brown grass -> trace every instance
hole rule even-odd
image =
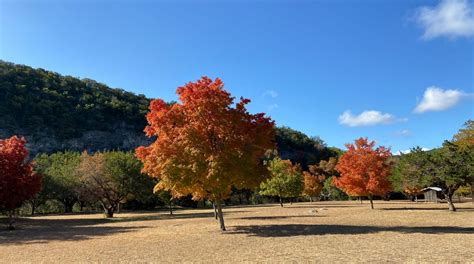
[[[367,203],[361,205],[356,202],[334,202],[298,203],[282,208],[277,205],[231,207],[225,208],[227,232],[219,232],[217,220],[212,219],[212,210],[180,210],[173,216],[167,216],[166,212],[124,213],[111,220],[103,219],[101,214],[32,217],[20,219],[17,224],[19,229],[15,231],[0,231],[0,262],[59,262],[63,263],[78,262],[237,262],[386,262],[474,262],[474,207],[472,203],[457,204],[460,211],[453,213],[447,211],[446,204],[430,204],[406,202],[387,202],[375,201],[376,210],[370,210]]]

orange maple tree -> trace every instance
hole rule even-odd
[[[307,171],[303,171],[303,181],[304,183],[303,194],[309,197],[312,202],[312,197],[319,196],[323,188],[322,182],[323,183],[325,179],[325,176],[313,174]]]
[[[224,220],[220,203],[230,195],[232,185],[237,189],[257,187],[268,175],[268,171],[262,162],[262,158],[267,150],[274,148],[274,122],[262,113],[251,114],[247,111],[245,106],[251,100],[242,98],[234,105],[234,99],[228,92],[224,90],[222,81],[218,79],[212,80],[203,76],[200,80],[188,83],[184,86],[176,88],[180,102],[169,104],[160,99],[153,100],[150,104],[149,111],[146,117],[148,122],[145,132],[147,136],[157,138],[150,146],[137,148],[136,155],[144,164],[143,171],[153,177],[159,179],[159,183],[155,186],[155,191],[164,190],[169,190],[174,198],[191,194],[195,200],[206,198],[214,202],[217,208],[221,229],[225,230]]]
[[[368,142],[367,138],[359,138],[352,144],[346,144],[347,151],[340,157],[335,169],[340,173],[340,177],[333,177],[333,184],[337,187],[345,191],[348,195],[355,196],[368,196],[373,210],[373,196],[376,195],[382,196],[391,190],[391,185],[388,177],[390,173],[390,165],[387,160],[391,155],[390,149],[380,146],[374,149],[375,141]]]
[[[28,152],[25,146],[26,142],[24,138],[14,136],[7,139],[0,139],[0,209],[8,212],[9,220],[9,229],[13,229],[13,213],[16,208],[22,205],[23,202],[35,196],[41,190],[41,176],[33,172],[32,164],[27,161]]]

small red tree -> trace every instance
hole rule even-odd
[[[24,138],[19,138],[16,136],[11,137],[11,138],[0,140],[0,209],[8,212],[9,218],[9,229],[14,229],[13,224],[13,213],[15,209],[22,205],[23,202],[34,197],[41,189],[41,176],[33,172],[32,164],[27,161],[28,152],[25,146],[26,142]]]
[[[150,146],[137,148],[136,155],[144,164],[144,172],[160,180],[154,191],[164,190],[169,191],[174,198],[191,194],[195,200],[206,198],[214,202],[217,208],[221,229],[225,230],[224,220],[221,207],[222,200],[228,198],[232,187],[239,189],[256,187],[270,174],[261,160],[267,149],[274,149],[274,126],[273,121],[262,113],[251,114],[247,111],[245,105],[251,101],[243,98],[238,102],[234,104],[234,99],[228,92],[223,89],[223,82],[219,79],[212,80],[205,76],[196,82],[187,84],[176,91],[179,96],[179,102],[171,105],[159,99],[150,102],[150,111],[146,117],[149,125],[145,128],[146,135],[157,138]]]
[[[373,196],[378,195],[382,196],[391,190],[391,185],[388,177],[390,172],[390,165],[387,160],[391,155],[390,149],[380,146],[374,149],[375,141],[368,142],[367,138],[360,138],[355,140],[355,144],[346,144],[347,151],[340,157],[336,169],[340,173],[340,177],[333,177],[333,184],[337,187],[345,191],[348,195],[355,196],[368,196],[371,204],[373,210]]]

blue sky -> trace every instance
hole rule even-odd
[[[382,0],[375,1],[129,1],[0,1],[0,59],[55,71],[62,74],[94,79],[107,85],[143,94],[149,97],[175,101],[176,87],[205,75],[223,79],[227,89],[236,97],[243,96],[252,99],[249,109],[254,112],[267,112],[280,126],[286,125],[312,136],[320,136],[328,145],[340,147],[360,136],[366,136],[396,151],[419,145],[428,148],[438,147],[444,139],[450,139],[467,119],[474,118],[473,96],[474,82],[473,56],[474,32],[473,3],[461,0],[435,1]]]

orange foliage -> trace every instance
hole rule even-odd
[[[323,188],[323,184],[322,183],[324,182],[325,178],[324,176],[319,176],[306,171],[304,171],[303,174],[304,187],[303,192],[304,195],[311,197],[319,196]]]
[[[409,195],[419,195],[423,193],[422,189],[420,188],[410,188],[406,187],[404,190],[404,194],[405,193]]]
[[[340,157],[336,168],[341,176],[333,178],[333,184],[337,187],[345,191],[348,195],[355,196],[363,196],[384,195],[391,190],[391,185],[388,178],[390,171],[390,166],[387,161],[391,154],[390,150],[382,146],[378,147],[374,150],[375,141],[368,142],[367,138],[360,138],[355,141],[355,144],[346,144],[347,151]]]
[[[206,77],[202,77],[199,81],[188,83],[176,91],[179,96],[179,103],[169,104],[160,99],[153,100],[150,104],[150,110],[146,117],[149,124],[145,129],[147,136],[157,138],[150,146],[136,148],[137,157],[144,163],[143,171],[160,180],[154,191],[169,190],[174,197],[192,194],[194,199],[207,198],[217,202],[228,197],[234,185],[237,189],[257,187],[267,176],[268,172],[261,160],[266,150],[274,148],[274,122],[262,113],[254,114],[247,112],[245,105],[251,101],[243,98],[234,105],[234,99],[228,92],[224,90],[222,81],[218,78],[213,81]]]

